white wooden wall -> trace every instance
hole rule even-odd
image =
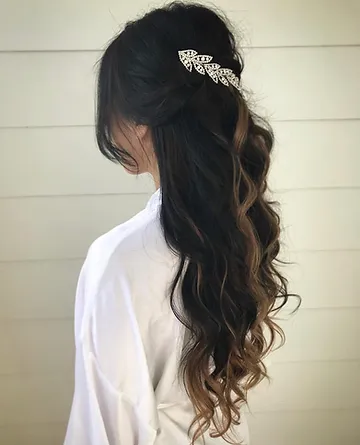
[[[42,0],[0,0],[0,361],[0,443],[6,445],[61,445],[72,395],[73,341],[72,335],[74,292],[78,271],[87,248],[93,239],[136,212],[146,201],[151,187],[145,179],[134,179],[101,158],[95,147],[93,128],[94,66],[103,46],[120,24],[148,7],[148,0],[64,0],[57,2]],[[360,0],[333,1],[329,0],[218,0],[217,4],[228,12],[245,33],[246,83],[256,94],[259,108],[265,108],[274,125],[278,140],[276,157],[272,172],[272,185],[283,205],[287,256],[298,263],[287,269],[292,289],[303,296],[303,308],[285,326],[288,336],[287,346],[271,357],[272,386],[263,385],[253,394],[249,419],[254,445],[358,445],[360,441],[360,208]]]

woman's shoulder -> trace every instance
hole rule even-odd
[[[122,262],[124,259],[128,265],[130,260],[146,260],[146,254],[155,250],[159,253],[167,251],[167,247],[164,239],[160,221],[160,207],[158,199],[158,194],[154,194],[145,208],[129,220],[117,226],[94,241],[89,249],[87,257],[87,262],[95,262],[98,268],[100,262],[105,266],[113,262]]]
[[[163,240],[160,222],[157,214],[147,212],[145,209],[126,222],[119,225],[95,240],[91,245],[88,251],[86,259],[86,263],[88,270],[97,270],[98,279],[115,265],[118,271],[123,271],[132,265],[149,259],[146,254],[149,250],[153,251],[156,246],[159,251],[167,249]]]
[[[173,267],[176,263],[176,257],[167,246],[162,233],[158,212],[150,212],[145,209],[129,221],[115,228],[95,241],[91,246],[80,277],[77,295],[76,338],[89,350],[104,374],[114,387],[118,388],[126,386],[124,381],[118,382],[119,376],[132,375],[133,371],[126,373],[119,373],[119,369],[124,366],[124,357],[120,354],[114,358],[113,344],[123,345],[128,364],[140,360],[132,356],[138,353],[139,339],[144,342],[140,349],[149,350],[148,329],[149,325],[157,326],[159,317],[165,317],[170,327],[172,322],[167,314],[171,312],[166,298],[168,282],[172,278]]]
[[[88,300],[96,301],[105,288],[109,288],[120,281],[129,283],[132,289],[136,289],[154,278],[162,279],[170,275],[177,263],[177,258],[166,243],[161,226],[159,211],[154,211],[146,208],[128,221],[116,227],[93,242],[89,250],[83,269],[84,280],[86,283],[88,304],[93,304]]]

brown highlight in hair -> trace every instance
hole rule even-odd
[[[229,69],[240,79],[245,64],[236,48],[235,38],[226,19],[210,9],[198,4],[176,2],[150,12],[138,20],[128,23],[125,28],[110,44],[101,60],[98,87],[97,120],[97,141],[102,153],[110,159],[132,167],[134,159],[123,147],[117,147],[111,137],[111,123],[120,115],[125,121],[148,126],[150,131],[161,184],[161,201],[160,220],[166,242],[179,259],[179,265],[170,289],[170,304],[175,315],[186,328],[190,338],[184,346],[179,372],[195,411],[195,417],[189,429],[193,443],[208,431],[211,437],[222,437],[230,443],[236,443],[232,429],[241,422],[241,406],[247,403],[249,390],[269,375],[262,359],[278,344],[283,344],[284,334],[273,318],[290,298],[287,282],[278,269],[280,245],[280,221],[276,204],[267,197],[267,179],[274,140],[271,128],[250,110],[241,90],[215,82],[208,76],[186,70],[178,58],[178,49],[193,48],[200,54],[211,54],[217,63]]]
[[[218,258],[218,263],[224,265],[220,269],[222,274],[216,274],[213,281],[213,288],[218,290],[221,341],[210,345],[209,338],[188,320],[184,320],[175,307],[174,311],[192,333],[191,341],[184,352],[181,365],[181,371],[187,391],[195,409],[196,415],[188,431],[193,430],[192,444],[210,428],[210,437],[222,437],[230,444],[236,443],[231,436],[231,427],[241,422],[241,406],[247,403],[248,391],[259,384],[268,375],[263,359],[275,346],[279,347],[283,345],[285,338],[283,331],[272,318],[287,302],[290,295],[287,289],[287,282],[275,266],[279,252],[280,219],[275,209],[276,203],[267,200],[265,195],[267,190],[267,177],[270,165],[270,156],[273,144],[273,136],[265,122],[251,113],[241,95],[238,100],[239,114],[233,142],[232,161],[232,196],[230,202],[230,209],[243,243],[244,252],[243,259],[244,263],[240,266],[238,258],[224,255]],[[256,317],[250,322],[245,319],[242,323],[239,314],[239,305],[236,300],[245,294],[251,299],[256,308]],[[197,273],[192,278],[194,296],[200,300],[204,297],[204,276],[201,262],[195,262]],[[222,354],[227,359],[218,364],[213,351],[220,347],[223,349]],[[191,223],[192,229],[203,243],[204,239],[199,228]],[[262,165],[256,177],[251,171],[251,164]],[[211,373],[209,365],[213,360],[215,368]],[[175,286],[172,287],[172,298],[174,298]],[[243,273],[235,268],[243,267]],[[185,271],[185,263],[180,269]]]

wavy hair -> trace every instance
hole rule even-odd
[[[190,338],[184,348],[179,370],[196,414],[190,428],[193,443],[209,429],[212,437],[222,437],[232,444],[231,427],[240,423],[240,408],[247,400],[248,391],[268,375],[263,358],[284,335],[272,316],[288,301],[287,282],[278,269],[280,223],[276,205],[267,196],[267,178],[274,139],[270,127],[250,110],[243,94],[234,88],[215,83],[210,77],[188,72],[178,60],[178,50],[191,48],[214,57],[214,61],[230,69],[241,79],[243,61],[236,47],[235,39],[225,18],[201,5],[177,2],[150,12],[140,19],[127,24],[125,28],[110,44],[101,59],[98,82],[97,119],[97,142],[102,153],[111,160],[133,167],[136,161],[125,149],[114,144],[111,134],[111,123],[114,117],[150,127],[162,187],[161,222],[166,243],[179,256],[179,267],[170,290],[171,307],[177,318],[187,327]]]

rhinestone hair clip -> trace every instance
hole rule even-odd
[[[203,75],[208,74],[212,80],[216,83],[220,82],[226,86],[230,86],[231,85],[240,91],[240,79],[236,76],[232,70],[226,68],[222,68],[219,64],[212,62],[213,58],[212,56],[199,54],[194,50],[178,50],[179,59],[189,72],[192,72],[193,66],[197,72]]]

